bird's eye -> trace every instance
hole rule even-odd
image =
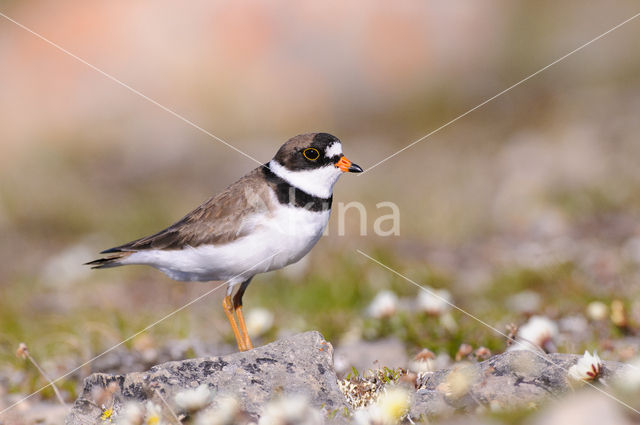
[[[318,149],[314,148],[308,148],[302,151],[305,158],[311,161],[316,161],[320,156]]]

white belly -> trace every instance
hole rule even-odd
[[[278,269],[298,261],[312,249],[322,235],[329,219],[330,211],[315,212],[293,207],[280,205],[271,216],[254,217],[256,224],[251,233],[230,243],[218,245],[203,245],[196,247],[189,247],[179,250],[148,250],[135,252],[121,262],[123,264],[146,264],[157,268],[173,279],[191,281],[209,281],[216,280],[227,281],[231,284],[236,284],[246,280],[256,274]]]

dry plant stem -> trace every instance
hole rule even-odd
[[[171,414],[171,415],[175,420],[176,424],[181,425],[182,423],[176,414],[163,397],[158,390],[154,390],[155,393],[160,399]]]
[[[54,382],[50,379],[44,371],[38,364],[28,351],[29,350],[25,350],[24,353],[26,356],[36,368],[39,372],[49,383],[52,387],[59,401],[62,405],[66,405],[62,396]]]

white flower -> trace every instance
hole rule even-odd
[[[320,425],[324,423],[323,417],[321,413],[309,405],[307,398],[296,394],[295,396],[287,397],[268,403],[265,407],[259,420],[258,425],[287,425],[291,424],[300,425]]]
[[[444,289],[436,290],[438,289],[424,288],[427,290],[420,291],[418,294],[417,303],[418,309],[430,315],[439,316],[448,311],[451,307],[452,298],[450,292]]]
[[[596,352],[592,355],[586,350],[584,354],[578,361],[578,362],[569,369],[568,376],[574,380],[583,381],[589,381],[598,378],[601,372],[602,367],[602,363]]]
[[[215,400],[216,404],[215,408],[199,413],[195,418],[194,425],[233,425],[236,421],[237,416],[240,412],[239,403],[235,398],[228,396],[223,396]]]
[[[401,387],[394,387],[389,389],[385,389],[374,403],[364,408],[356,410],[353,417],[355,424],[360,425],[391,425],[398,424],[402,418],[408,413],[410,404],[410,393],[405,389]]]
[[[162,408],[156,404],[151,401],[147,401],[145,407],[146,413],[145,417],[147,425],[158,425],[162,423]]]
[[[175,395],[175,401],[178,406],[179,407],[187,411],[192,412],[199,410],[205,407],[209,404],[211,396],[211,392],[206,384],[202,384],[196,388],[187,390],[180,392]]]
[[[356,425],[374,425],[379,423],[379,419],[378,419],[381,415],[376,405],[372,405],[365,408],[356,409],[353,415],[353,423]]]
[[[459,399],[468,394],[471,389],[473,384],[478,380],[478,368],[470,363],[458,363],[447,375],[444,381],[437,386],[436,390],[443,394],[448,398],[456,400]]]
[[[404,387],[393,387],[383,393],[376,403],[379,407],[382,414],[383,423],[394,424],[400,421],[400,419],[408,413],[410,402],[410,394]]]
[[[542,316],[532,316],[527,323],[520,328],[518,332],[518,335],[524,342],[519,341],[510,347],[510,350],[530,350],[533,348],[528,345],[533,344],[540,348],[547,349],[553,345],[553,340],[558,336],[558,327],[553,321],[546,317]]]
[[[598,301],[594,301],[589,303],[586,311],[589,318],[596,321],[601,321],[607,319],[608,315],[608,307],[605,303]]]
[[[414,358],[409,364],[408,369],[419,374],[434,371],[434,364],[435,354],[429,350],[425,348],[421,352],[417,354]]]
[[[144,421],[144,411],[141,405],[132,402],[125,405],[124,407],[118,414],[116,422],[117,425],[142,425]]]
[[[369,315],[373,317],[378,319],[383,318],[387,318],[392,316],[396,313],[398,304],[398,300],[397,296],[392,292],[387,290],[379,292],[368,307],[368,311]]]
[[[246,326],[248,331],[250,335],[258,337],[269,331],[272,327],[274,322],[274,316],[269,310],[262,308],[256,308],[248,311],[246,317]]]

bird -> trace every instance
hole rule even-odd
[[[270,161],[252,170],[218,194],[213,196],[170,226],[158,232],[103,251],[107,256],[85,263],[95,269],[101,269],[129,265],[147,265],[156,268],[174,280],[185,281],[226,281],[227,290],[222,304],[240,351],[247,351],[253,348],[242,311],[243,295],[255,275],[282,268],[303,258],[320,239],[329,221],[333,196],[333,187],[343,173],[361,173],[363,169],[343,156],[341,140],[331,134],[319,132],[296,135],[283,144]]]

